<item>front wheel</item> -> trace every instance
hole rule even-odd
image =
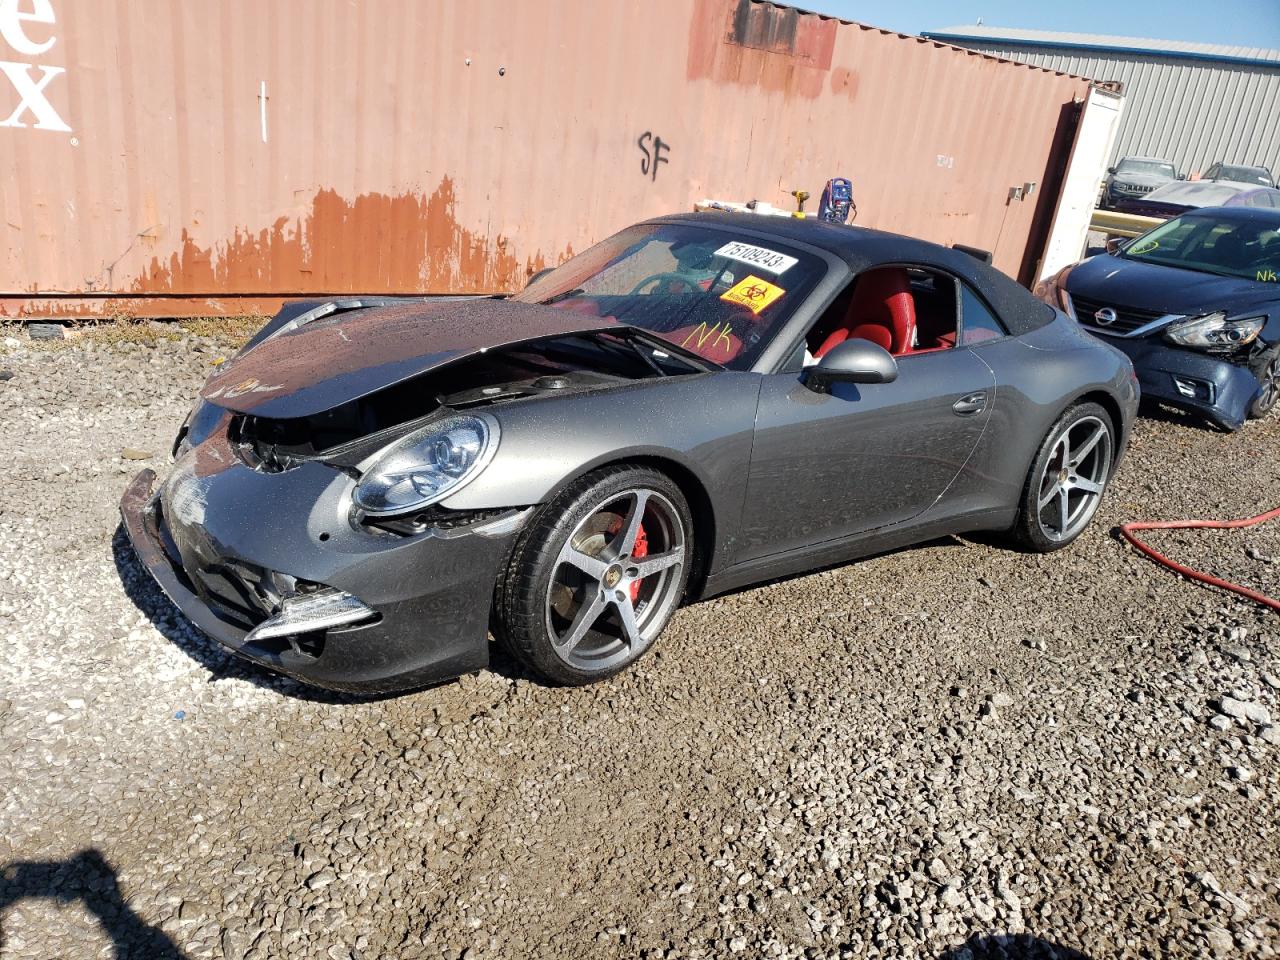
[[[1280,347],[1275,347],[1259,355],[1251,366],[1252,371],[1258,379],[1260,384],[1259,394],[1253,401],[1248,411],[1248,416],[1253,419],[1260,419],[1268,415],[1280,399]]]
[[[1115,445],[1114,428],[1107,412],[1096,403],[1081,403],[1067,410],[1048,433],[1033,463],[1024,488],[1018,519],[1013,530],[1014,537],[1021,546],[1035,552],[1050,552],[1066,546],[1080,535],[1092,519],[1103,497],[1110,475]]]
[[[495,597],[497,634],[513,654],[527,666],[557,684],[580,685],[604,679],[630,666],[649,649],[672,617],[683,595],[690,567],[692,523],[687,503],[677,485],[664,475],[648,468],[622,466],[601,469],[578,480],[536,512],[517,542]]]

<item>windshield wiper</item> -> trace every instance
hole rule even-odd
[[[539,302],[542,305],[552,305],[561,301],[584,293],[584,288],[573,288]]]
[[[624,342],[649,366],[661,376],[665,377],[670,375],[652,356],[651,350],[647,349],[634,339],[627,338]]]
[[[1122,259],[1126,259],[1132,262],[1144,263],[1164,266],[1212,275],[1238,279],[1250,279],[1247,275],[1220,270],[1216,270],[1204,265],[1194,265],[1185,261],[1175,261],[1152,259],[1145,257],[1129,255],[1122,252],[1120,255]]]

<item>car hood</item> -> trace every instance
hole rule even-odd
[[[1111,305],[1189,316],[1221,310],[1231,313],[1256,307],[1266,311],[1274,308],[1280,293],[1275,286],[1240,278],[1225,277],[1161,265],[1139,262],[1109,255],[1100,255],[1077,264],[1067,277],[1066,286],[1068,293]]]
[[[331,315],[265,339],[229,362],[207,382],[200,396],[225,409],[272,418],[294,418],[314,415],[482,351],[543,338],[619,327],[618,322],[538,305],[489,298],[436,304],[420,303],[363,309]]]

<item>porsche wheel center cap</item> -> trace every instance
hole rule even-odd
[[[622,578],[623,573],[621,567],[617,565],[612,565],[605,573],[603,579],[604,585],[609,589],[616,587]]]

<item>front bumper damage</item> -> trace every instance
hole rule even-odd
[[[185,455],[158,491],[154,471],[144,469],[128,486],[120,505],[124,526],[140,562],[169,598],[191,622],[235,655],[310,684],[343,692],[382,693],[419,687],[483,668],[488,662],[487,632],[493,588],[513,540],[530,511],[515,511],[471,525],[404,535],[361,529],[349,520],[348,477],[321,463],[308,463],[283,473],[263,474],[236,460],[223,438],[215,437]]]
[[[1203,417],[1226,430],[1237,430],[1245,423],[1249,407],[1261,389],[1260,382],[1242,361],[1236,362],[1221,356],[1170,345],[1158,336],[1135,338],[1103,336],[1090,329],[1094,335],[1123,351],[1132,361],[1139,380],[1143,399],[1152,399]]]

